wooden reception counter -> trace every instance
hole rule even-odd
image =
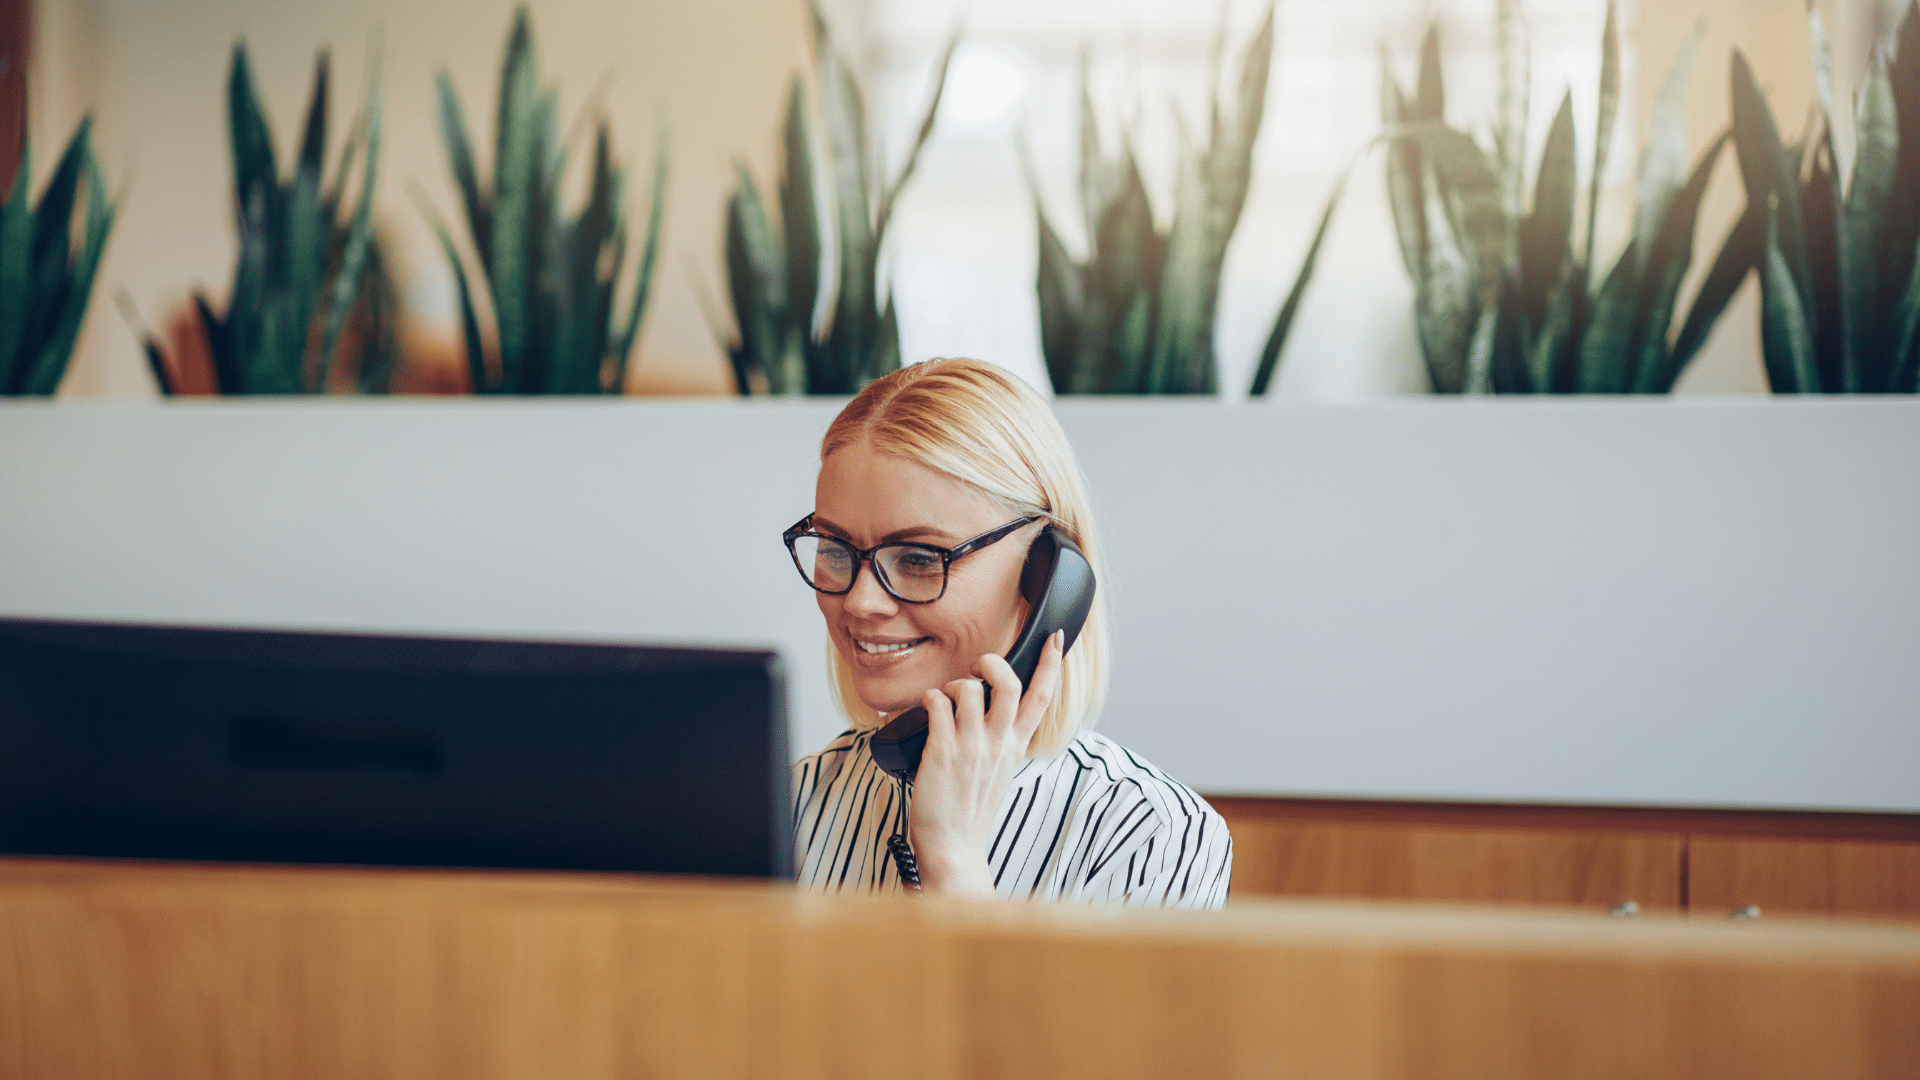
[[[805,897],[780,886],[634,877],[200,866],[0,859],[0,1078],[426,1078],[1234,1076],[1500,1078],[1920,1077],[1920,924],[1647,915],[1626,919],[1562,910],[1243,901],[1218,914]]]

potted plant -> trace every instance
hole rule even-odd
[[[23,135],[19,162],[4,203],[0,203],[0,396],[51,396],[66,372],[117,208],[107,194],[101,169],[91,144],[91,118],[80,122],[37,203],[29,200],[30,140]],[[86,204],[76,237],[76,209],[83,188]]]
[[[1603,37],[1596,142],[1584,210],[1580,206],[1570,92],[1562,101],[1541,154],[1531,197],[1525,192],[1523,139],[1527,112],[1527,41],[1518,0],[1499,0],[1497,28],[1501,60],[1500,103],[1491,150],[1446,123],[1437,31],[1430,29],[1424,40],[1416,89],[1409,94],[1384,70],[1382,104],[1389,146],[1388,189],[1403,262],[1415,286],[1416,329],[1432,388],[1437,393],[1666,393],[1699,349],[1739,283],[1721,266],[1710,272],[1677,334],[1672,328],[1681,282],[1691,264],[1698,205],[1727,136],[1716,138],[1689,168],[1684,133],[1684,99],[1701,33],[1692,34],[1658,88],[1640,157],[1631,238],[1611,269],[1600,277],[1595,222],[1618,104],[1620,72],[1617,4],[1609,0]]]
[[[626,218],[627,170],[615,160],[608,119],[602,114],[595,122],[588,199],[577,213],[568,214],[561,202],[562,183],[572,146],[561,139],[557,88],[541,85],[528,9],[517,8],[505,48],[497,106],[492,183],[482,184],[458,95],[446,70],[437,76],[439,119],[449,165],[460,192],[464,223],[492,302],[494,351],[487,352],[464,261],[442,216],[421,200],[454,275],[460,300],[465,357],[472,391],[478,394],[620,394],[647,304],[660,241],[669,157],[665,128],[657,139],[645,237],[634,272],[631,299],[620,310],[615,291],[626,263],[629,225]]]
[[[383,391],[393,368],[398,301],[373,232],[372,203],[379,162],[382,92],[377,72],[371,77],[366,105],[342,148],[330,183],[324,179],[328,120],[329,57],[324,50],[318,54],[306,119],[291,171],[283,177],[243,40],[235,42],[227,87],[229,133],[239,245],[233,280],[224,313],[217,313],[203,292],[193,296],[198,335],[176,335],[171,349],[149,334],[144,346],[162,394],[208,392],[231,395],[325,393],[333,388],[342,342],[353,324],[358,345],[353,381],[363,390]],[[349,202],[347,188],[357,178],[357,192]]]
[[[936,64],[933,94],[905,160],[890,181],[877,174],[878,149],[867,129],[865,96],[849,62],[839,50],[817,5],[809,5],[815,71],[827,146],[826,163],[832,221],[822,222],[816,210],[814,184],[817,171],[804,82],[797,74],[790,85],[782,136],[782,171],[778,181],[779,227],[774,227],[755,180],[744,162],[736,164],[737,182],[727,204],[725,259],[736,332],[721,342],[729,355],[738,394],[849,394],[900,365],[897,317],[890,288],[882,307],[878,277],[879,258],[895,205],[932,130],[958,34],[950,40]],[[829,231],[839,272],[825,301],[826,317],[818,321],[820,276],[829,250]]]
[[[1770,388],[1777,393],[1914,393],[1920,389],[1920,265],[1914,254],[1920,238],[1920,4],[1910,3],[1891,42],[1873,57],[1855,99],[1853,160],[1843,163],[1833,137],[1834,80],[1830,46],[1819,11],[1809,3],[1808,16],[1818,99],[1808,132],[1785,145],[1747,59],[1736,49],[1731,64],[1734,135],[1748,204],[1723,257],[1736,282],[1752,270],[1760,276],[1762,348]]]

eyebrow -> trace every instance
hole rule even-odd
[[[891,532],[880,539],[880,543],[889,543],[919,537],[930,537],[940,539],[952,540],[957,539],[941,530],[927,525],[917,525]],[[813,524],[815,528],[833,532],[844,538],[849,536],[849,531],[816,513],[813,518]]]

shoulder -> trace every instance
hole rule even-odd
[[[1119,787],[1137,790],[1163,818],[1220,817],[1208,803],[1191,788],[1105,735],[1097,732],[1083,732],[1073,739],[1061,756],[1064,762],[1088,774],[1086,781],[1089,790],[1104,790]]]
[[[793,763],[793,812],[798,820],[809,805],[832,799],[843,799],[854,789],[864,793],[886,777],[874,764],[874,758],[866,749],[866,741],[874,732],[850,728],[840,733],[828,744]]]
[[[821,749],[798,759],[794,766],[797,772],[804,767],[833,763],[858,755],[862,750],[867,733],[856,729],[848,729],[836,737]]]
[[[1074,772],[1085,822],[1071,862],[1076,868],[1069,892],[1077,898],[1184,907],[1217,908],[1224,904],[1231,871],[1232,841],[1225,821],[1196,791],[1103,734],[1088,732],[1075,737],[1053,766]]]

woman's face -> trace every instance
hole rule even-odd
[[[972,667],[983,653],[1003,654],[1011,647],[1028,606],[1019,593],[1019,579],[1034,525],[951,564],[945,595],[930,604],[898,602],[877,583],[870,560],[861,564],[852,590],[844,595],[815,594],[831,640],[851,669],[859,697],[868,706],[890,715],[919,705],[924,692],[972,675]],[[1012,520],[1012,516],[974,489],[905,457],[877,451],[864,441],[840,449],[825,459],[818,477],[813,528],[864,549],[890,541],[914,541],[950,548]]]

